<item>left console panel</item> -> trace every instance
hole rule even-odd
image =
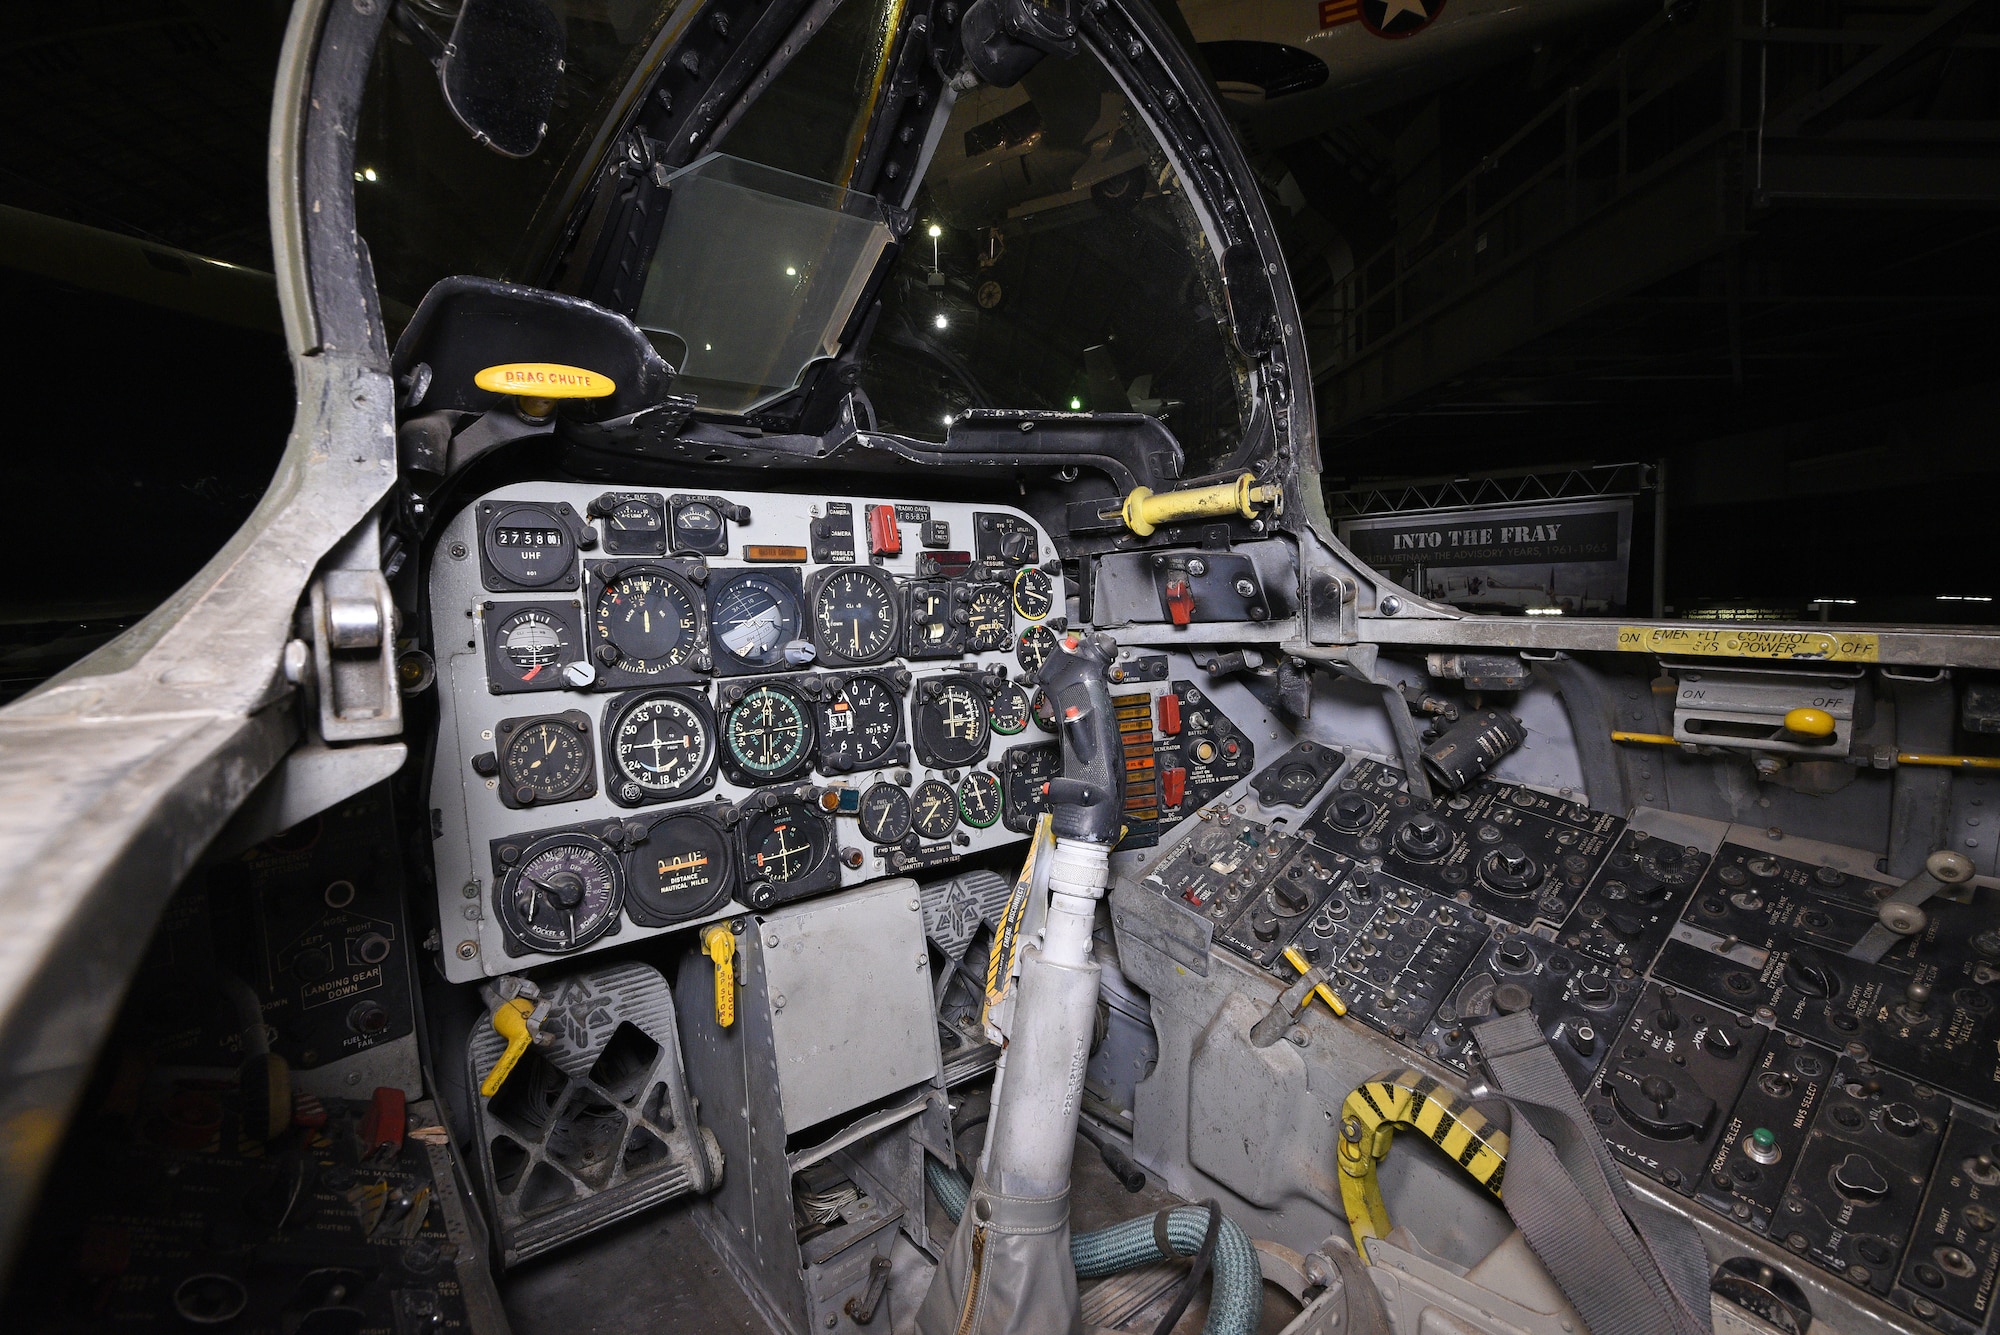
[[[430,791],[443,959],[450,980],[469,981],[878,878],[923,871],[1027,836],[1039,791],[1006,781],[1009,752],[1050,737],[1054,719],[1032,685],[1042,658],[1068,623],[1068,593],[1050,536],[1023,513],[1005,507],[766,493],[693,494],[523,482],[475,498],[440,535],[429,577],[431,641],[439,667],[440,737]]]

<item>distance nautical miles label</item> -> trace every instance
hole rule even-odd
[[[1879,660],[1879,639],[1876,634],[1794,630],[1644,626],[1619,626],[1616,645],[1619,651],[1682,655],[1848,662],[1875,662]]]

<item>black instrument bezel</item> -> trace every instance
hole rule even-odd
[[[761,577],[783,585],[795,598],[799,611],[800,638],[809,638],[812,634],[810,605],[807,600],[803,578],[798,567],[782,565],[750,565],[725,569],[709,568],[705,613],[711,647],[712,670],[716,677],[754,676],[805,669],[809,665],[753,664],[745,662],[723,645],[716,607],[731,587],[746,578]]]
[[[903,648],[905,613],[902,588],[892,574],[871,565],[848,564],[832,566],[815,572],[806,582],[805,614],[819,663],[833,667],[862,667],[882,664],[900,656]],[[833,645],[822,640],[817,615],[817,598],[833,579],[856,576],[872,581],[885,593],[891,620],[890,633],[884,648],[875,653],[858,657],[848,656]]]
[[[478,532],[477,546],[483,587],[488,592],[515,592],[547,594],[576,590],[577,570],[587,525],[568,502],[554,501],[501,499],[479,501],[475,512]],[[546,520],[545,527],[563,529],[569,536],[565,559],[546,580],[531,582],[520,581],[504,572],[493,554],[494,536],[499,529],[510,526],[503,522],[521,511],[534,511]]]
[[[564,680],[561,668],[569,663],[586,661],[588,652],[582,621],[582,601],[573,596],[568,598],[503,602],[485,601],[481,607],[486,676],[489,694],[522,694],[575,689]],[[541,612],[562,623],[570,638],[571,657],[559,657],[544,681],[526,682],[511,677],[512,667],[506,661],[500,639],[500,629],[507,622],[524,612]]]
[[[596,748],[592,734],[592,722],[584,711],[568,710],[557,713],[504,718],[496,723],[494,733],[495,790],[504,806],[511,810],[543,809],[590,798],[596,795]],[[584,754],[584,773],[577,784],[560,795],[546,799],[536,798],[526,802],[518,801],[506,779],[506,750],[513,737],[530,726],[545,722],[566,722],[579,733]]]
[[[632,809],[682,801],[709,791],[715,784],[720,755],[724,747],[716,711],[701,687],[652,687],[626,692],[610,699],[604,707],[600,732],[606,796],[615,804]],[[638,798],[627,797],[623,792],[626,779],[616,755],[618,730],[624,715],[643,702],[667,696],[691,706],[708,730],[710,752],[700,772],[685,788],[667,795],[654,795],[641,788]]]
[[[818,762],[818,708],[797,678],[761,678],[729,683],[720,688],[716,710],[718,759],[724,776],[737,786],[753,788],[785,782],[810,774]],[[811,733],[797,760],[777,773],[758,774],[743,768],[731,753],[729,738],[729,717],[748,695],[766,687],[794,699]]]
[[[814,721],[817,732],[815,766],[819,773],[832,777],[886,768],[908,763],[907,695],[910,689],[910,675],[902,669],[825,673],[813,680],[818,689],[813,699]],[[850,682],[864,678],[873,680],[886,690],[895,704],[896,732],[884,750],[874,760],[836,769],[827,753],[831,701]]]
[[[697,683],[705,680],[711,665],[710,617],[705,587],[708,572],[702,563],[677,561],[668,557],[586,562],[583,608],[584,634],[589,646],[588,657],[597,671],[596,690]],[[695,610],[697,624],[692,636],[696,644],[685,663],[653,673],[638,673],[622,666],[623,659],[607,664],[598,656],[598,649],[609,642],[609,637],[598,637],[596,610],[609,585],[622,577],[642,571],[656,573],[681,586]]]
[[[626,852],[628,863],[625,874],[625,913],[637,926],[668,927],[692,921],[717,912],[734,898],[740,882],[740,852],[737,841],[716,816],[699,808],[682,807],[629,822],[630,835]],[[657,830],[666,825],[684,821],[696,823],[706,836],[712,836],[723,860],[716,891],[702,905],[682,912],[668,912],[641,902],[639,866]]]

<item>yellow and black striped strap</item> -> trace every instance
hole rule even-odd
[[[1404,1068],[1379,1073],[1361,1084],[1344,1100],[1338,1154],[1343,1201],[1360,1255],[1367,1257],[1366,1239],[1385,1236],[1391,1227],[1377,1181],[1377,1165],[1387,1154],[1397,1127],[1411,1128],[1433,1142],[1497,1198],[1501,1195],[1508,1144],[1508,1134],[1473,1106],[1463,1095],[1420,1071]]]

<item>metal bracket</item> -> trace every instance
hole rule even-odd
[[[402,730],[402,703],[396,672],[395,609],[387,581],[378,569],[329,569],[311,583],[309,594],[312,631],[311,655],[321,737],[330,742],[361,740],[398,735]]]

